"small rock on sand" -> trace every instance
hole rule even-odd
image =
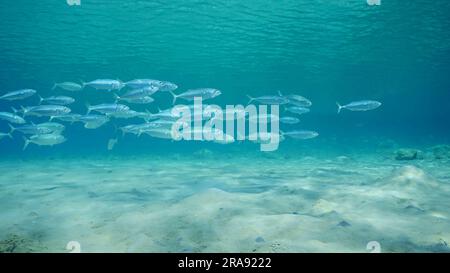
[[[395,157],[396,160],[414,160],[423,159],[423,155],[422,151],[415,149],[400,149],[395,152],[396,156]]]
[[[432,147],[432,151],[435,159],[450,159],[450,145],[440,145]]]

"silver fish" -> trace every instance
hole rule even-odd
[[[117,100],[124,100],[126,101],[134,99],[139,99],[141,98],[150,96],[154,94],[154,93],[159,90],[155,87],[148,87],[144,88],[138,89],[133,89],[128,91],[122,95],[120,96],[116,94],[114,94],[114,96],[116,99]]]
[[[289,102],[288,103],[296,106],[303,107],[308,107],[312,106],[312,102],[308,99],[302,96],[294,94],[287,95],[283,95],[280,91],[278,91],[279,95],[284,97],[288,99]]]
[[[87,122],[84,124],[84,128],[89,129],[96,129],[104,125],[106,123],[98,122]]]
[[[23,118],[15,114],[7,112],[0,112],[0,120],[4,120],[9,122],[11,123],[20,124],[24,124],[27,122]]]
[[[11,133],[0,133],[0,140],[4,138],[4,137],[8,137],[12,139],[12,137]]]
[[[175,84],[167,81],[162,81],[158,87],[159,91],[164,92],[170,92],[175,90],[179,87]]]
[[[158,119],[171,120],[175,120],[179,118],[172,114],[172,108],[168,108],[170,109],[160,110],[158,111],[160,112],[153,114],[154,113],[147,112],[147,118],[150,119]]]
[[[131,110],[125,111],[119,111],[114,113],[108,114],[107,115],[112,117],[119,118],[127,119],[136,117],[140,115],[141,114],[135,111],[130,109]]]
[[[299,130],[301,131],[296,131],[282,132],[283,137],[284,136],[287,136],[296,139],[311,139],[317,137],[319,134],[317,132],[313,131],[307,131]]]
[[[117,138],[115,139],[110,139],[108,142],[107,148],[108,150],[112,150],[117,143],[118,143],[118,139]]]
[[[53,96],[45,98],[43,98],[40,96],[39,95],[40,103],[42,103],[43,102],[54,105],[67,105],[71,104],[75,102],[75,99],[71,97],[65,96]]]
[[[154,129],[152,130],[148,130],[144,131],[144,133],[156,138],[169,139],[173,139],[172,134],[172,130],[170,129]]]
[[[296,106],[290,106],[292,107],[288,107],[287,106],[286,111],[293,113],[302,115],[301,114],[309,113],[310,111],[310,109],[308,108]]]
[[[34,135],[29,138],[24,137],[25,144],[24,145],[23,150],[25,150],[31,142],[32,143],[41,146],[51,146],[63,143],[67,140],[64,136],[57,134],[42,134],[38,135]]]
[[[280,122],[284,123],[285,124],[296,124],[300,122],[300,120],[298,118],[294,117],[282,117],[281,119],[280,117]]]
[[[147,111],[148,112],[137,112],[135,113],[135,117],[140,118],[146,121],[147,123],[150,120],[158,119],[155,117],[153,117],[153,114]]]
[[[19,126],[21,127],[15,127],[10,124],[9,125],[10,129],[10,134],[11,134],[16,131],[18,131],[24,134],[33,135],[45,134],[49,134],[53,132],[52,131],[50,128],[43,127],[39,127],[33,124],[29,125]]]
[[[62,121],[74,123],[73,122],[79,121],[79,119],[83,116],[79,114],[68,114],[64,115],[54,116],[53,119],[57,119]]]
[[[88,114],[92,111],[94,111],[109,115],[122,112],[127,112],[131,109],[127,106],[122,104],[111,103],[113,104],[102,104],[91,106],[87,105],[88,110],[87,114]]]
[[[79,121],[84,123],[84,127],[87,129],[96,129],[107,123],[109,120],[110,119],[106,116],[102,115],[89,114],[87,115],[81,116],[79,119]]]
[[[155,101],[154,100],[152,97],[147,96],[145,97],[133,99],[131,99],[125,100],[129,103],[138,104],[149,104]]]
[[[154,114],[150,113],[148,113],[148,118],[151,119],[173,120],[177,120],[181,117],[178,115],[173,114],[172,111],[175,107],[178,107],[178,105],[168,109],[163,110],[159,110],[159,112]],[[200,113],[196,113],[196,112],[193,105],[190,105],[186,107],[188,107],[191,113],[191,119],[196,119],[198,118],[203,120],[207,120],[211,119],[206,115],[203,115],[203,111],[200,111]],[[205,107],[202,108],[205,109]]]
[[[369,100],[362,100],[364,101],[360,101],[352,102],[346,105],[342,106],[337,102],[338,109],[337,113],[339,114],[343,108],[351,111],[366,111],[373,110],[381,106],[382,104],[381,102]]]
[[[79,84],[71,82],[64,82],[60,83],[55,83],[51,90],[53,90],[57,88],[61,88],[61,89],[74,92],[79,91],[84,88],[83,87],[83,86]]]
[[[104,90],[109,91],[114,90],[118,90],[122,89],[125,85],[124,83],[119,80],[103,79],[98,79],[90,82],[84,83],[83,82],[83,87],[88,86],[98,90]]]
[[[201,88],[199,89],[192,89],[188,90],[185,92],[178,95],[174,94],[172,91],[168,91],[172,94],[173,98],[173,103],[174,105],[178,97],[188,101],[193,101],[195,97],[200,97],[204,100],[207,99],[211,99],[216,97],[222,94],[220,90],[211,88]]]
[[[153,121],[149,122],[150,127],[164,129],[171,129],[173,125],[174,125],[176,121],[174,120],[155,120],[157,121]],[[179,121],[179,125],[186,126],[190,125],[186,122],[183,122],[181,125]],[[148,129],[147,127],[146,129]]]
[[[223,137],[221,138],[214,139],[213,142],[220,144],[230,144],[235,142],[235,138],[233,136],[222,132]]]
[[[249,100],[248,104],[253,103],[251,102],[255,101],[262,104],[272,104],[281,105],[286,104],[290,101],[288,99],[282,96],[266,96],[256,97],[254,98],[248,95],[246,96],[250,99]]]
[[[125,83],[126,86],[133,89],[138,89],[150,87],[159,87],[163,85],[163,81],[151,79],[134,79],[136,80],[132,80]]]
[[[42,128],[50,130],[50,133],[55,134],[60,134],[65,130],[65,126],[59,123],[53,122],[46,122],[44,123],[36,124],[35,126],[38,128]]]
[[[125,126],[120,128],[123,134],[128,133],[136,134],[136,135],[140,136],[141,134],[142,133],[148,130],[156,129],[157,128],[161,128],[163,125],[163,123],[161,123],[147,122],[147,123],[131,125]],[[170,123],[171,125],[174,123]]]
[[[39,105],[41,106],[22,107],[22,109],[24,116],[32,115],[37,116],[47,116],[51,117],[58,116],[70,113],[71,109],[67,107],[58,105]]]
[[[30,89],[23,89],[21,90],[13,91],[6,94],[0,97],[0,99],[7,100],[11,101],[16,100],[24,99],[34,95],[36,92],[36,90]]]
[[[135,134],[136,135],[140,134],[141,130],[139,127],[139,125],[129,125],[121,127],[118,129],[121,130],[123,136],[127,133]]]

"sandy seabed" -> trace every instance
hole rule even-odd
[[[66,248],[70,241],[78,242],[82,252],[369,252],[366,248],[369,242],[376,241],[384,252],[449,252],[450,232],[450,165],[448,160],[395,161],[375,156],[353,157],[342,156],[330,159],[310,157],[294,158],[200,158],[189,157],[169,158],[134,158],[17,160],[0,162],[0,252],[70,252]]]

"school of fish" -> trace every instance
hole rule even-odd
[[[11,102],[22,102],[34,96],[38,97],[38,104],[29,106],[11,105],[11,111],[0,110],[0,121],[6,122],[10,128],[9,132],[0,132],[0,140],[7,138],[13,139],[14,134],[21,133],[24,140],[23,151],[31,144],[42,146],[53,146],[66,142],[67,138],[63,134],[66,126],[54,120],[72,124],[78,122],[82,123],[86,129],[97,129],[113,119],[141,119],[140,123],[129,124],[116,129],[122,132],[122,135],[131,134],[138,136],[144,134],[155,138],[172,139],[171,128],[179,117],[174,115],[171,108],[152,113],[148,111],[140,112],[131,109],[131,105],[135,104],[146,105],[156,101],[151,96],[157,92],[166,92],[172,96],[174,106],[178,98],[190,103],[199,97],[204,101],[218,97],[222,94],[221,90],[214,88],[202,88],[190,89],[178,94],[174,93],[178,88],[177,84],[167,81],[152,79],[137,79],[126,82],[110,79],[99,79],[79,84],[74,82],[67,82],[55,83],[51,89],[57,91],[68,91],[74,94],[83,90],[88,89],[113,93],[111,102],[92,105],[85,103],[87,109],[85,114],[73,113],[69,106],[77,102],[74,97],[63,95],[55,95],[47,97],[42,97],[33,89],[24,89],[8,92],[0,96],[0,100]],[[298,124],[302,115],[309,113],[312,102],[305,97],[295,94],[284,95],[279,90],[276,95],[269,95],[257,97],[247,96],[249,100],[248,104],[255,103],[269,105],[283,105],[286,115],[276,117],[281,123],[290,126]],[[336,102],[339,114],[343,109],[350,111],[366,111],[373,110],[381,106],[380,102],[372,100],[361,100],[342,105]],[[308,130],[279,131],[279,139],[284,140],[286,136],[292,139],[303,140],[315,138],[319,135],[317,132]],[[220,144],[227,144],[235,142],[235,137],[222,132],[225,138],[213,141]],[[244,115],[250,122],[258,122],[254,117],[248,118],[245,113],[237,113],[225,114],[226,119],[235,118],[240,114]],[[47,122],[35,123],[30,120],[30,116],[48,118]],[[118,137],[109,140],[107,147],[110,151],[118,141]],[[246,136],[256,143],[268,138]],[[208,118],[202,115],[202,119],[207,122],[211,122],[215,118]],[[274,119],[270,114],[265,117],[269,121]],[[193,105],[190,105],[191,113],[195,113]]]

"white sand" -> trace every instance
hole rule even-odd
[[[382,252],[423,252],[450,251],[446,243],[450,242],[450,164],[445,161],[422,161],[400,162],[377,157],[355,158],[350,156],[329,160],[317,159],[309,157],[285,160],[274,158],[197,159],[180,157],[176,160],[152,158],[95,160],[84,159],[32,161],[12,161],[0,163],[0,251],[29,252],[69,252],[65,248],[68,241],[79,241],[82,252],[365,252],[369,241],[379,241]]]

